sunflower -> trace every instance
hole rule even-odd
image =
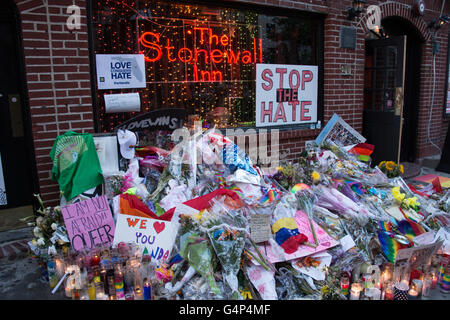
[[[386,162],[386,169],[390,171],[394,170],[395,166],[396,166],[395,162],[391,161],[387,161],[389,162]]]

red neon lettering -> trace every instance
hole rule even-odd
[[[287,121],[286,118],[285,113],[284,106],[282,102],[281,101],[278,105],[275,115],[274,122],[276,122],[280,119],[282,119],[284,123],[285,122]]]
[[[148,56],[145,57],[145,61],[150,62],[154,62],[160,59],[162,55],[162,48],[158,45],[157,44],[147,40],[146,37],[151,36],[155,37],[158,43],[160,38],[159,34],[150,32],[146,32],[141,35],[139,41],[144,47],[152,49],[157,51],[157,55],[153,58],[149,58]]]
[[[169,62],[177,61],[176,60],[176,58],[171,59],[171,50],[175,48],[172,46],[170,46],[170,41],[171,40],[167,39],[167,45],[163,48],[167,49],[167,57]]]
[[[203,31],[212,30],[209,28],[204,28],[198,27],[194,27],[194,32],[198,30],[200,31],[200,44],[203,44],[204,42]]]
[[[261,102],[261,123],[264,123],[265,121],[265,117],[268,116],[269,116],[269,123],[272,122],[272,118],[273,102],[269,102],[269,108],[267,109],[265,109],[265,102]]]
[[[292,121],[295,122],[296,120],[296,109],[299,104],[299,101],[298,100],[294,100],[287,103],[292,107]]]
[[[291,89],[297,90],[299,88],[300,84],[300,76],[298,71],[294,69],[294,70],[291,71],[289,75],[289,85]],[[296,75],[297,79],[296,85],[294,87],[293,82],[293,75]]]
[[[306,107],[312,104],[312,102],[310,101],[302,101],[301,104],[301,121],[307,121],[311,120],[311,117],[309,116],[304,115],[309,112],[309,108]]]
[[[221,42],[222,46],[227,46],[229,43],[229,39],[227,35],[222,35],[220,39],[220,44]]]
[[[283,77],[286,72],[287,72],[287,68],[276,68],[276,72],[280,74],[280,79],[279,88],[283,88]]]
[[[211,29],[209,29],[209,44],[212,45],[212,41],[213,37],[215,40],[215,44],[218,45],[219,41],[219,40],[218,36],[213,34]]]
[[[242,54],[242,63],[247,64],[252,63],[252,60],[250,51],[244,51]]]
[[[273,82],[271,78],[269,78],[273,76],[273,75],[272,71],[269,69],[264,69],[262,73],[262,78],[263,80],[268,82],[268,84],[262,83],[262,88],[267,91],[269,91],[271,90],[273,86]],[[270,77],[266,76],[269,75]]]
[[[218,71],[213,71],[213,81],[217,81],[221,82],[223,81],[222,76],[222,72]]]
[[[181,62],[186,63],[190,62],[192,60],[193,54],[191,50],[187,48],[181,48],[178,53],[178,57]],[[183,57],[181,54],[183,51],[187,51],[189,54],[189,59],[186,59],[186,55],[185,53]],[[184,60],[183,58],[184,56]]]
[[[215,49],[211,51],[211,53],[210,58],[211,56],[211,61],[215,63],[221,63],[223,60],[223,52],[221,50]],[[216,53],[217,51],[217,55]]]
[[[304,70],[303,72],[302,70],[302,89],[300,90],[305,90],[305,83],[307,82],[311,82],[313,79],[313,75],[312,71],[308,70]]]
[[[237,54],[236,56],[233,50],[229,50],[228,53],[227,57],[228,59],[228,63],[233,64],[237,64],[239,59],[240,53],[240,51],[237,52]]]
[[[197,64],[198,60],[198,55],[200,52],[204,52],[204,58],[205,64],[207,64],[207,60],[208,54],[206,50],[204,49],[195,49],[195,61]]]

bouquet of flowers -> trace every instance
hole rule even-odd
[[[35,195],[39,202],[40,206],[35,215],[22,219],[24,222],[34,218],[34,222],[29,222],[29,226],[34,226],[33,233],[32,245],[37,249],[35,253],[39,252],[39,256],[44,257],[48,255],[56,255],[58,249],[70,246],[70,242],[68,238],[66,229],[60,206],[52,207],[45,207],[40,195]]]
[[[382,172],[386,174],[389,178],[394,178],[404,174],[404,166],[400,164],[398,164],[392,161],[382,161],[378,166]]]

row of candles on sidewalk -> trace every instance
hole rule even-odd
[[[55,256],[47,262],[47,269],[50,287],[54,295],[64,283],[63,297],[75,300],[150,300],[154,297],[151,286],[159,282],[156,276],[159,268],[150,263],[150,256],[142,256],[141,252],[132,246],[126,244],[117,248],[97,248],[94,253],[82,252],[75,253],[70,250]]]
[[[431,290],[439,287],[441,292],[445,294],[450,293],[450,256],[444,255],[439,265],[432,266],[431,261],[422,268],[424,272],[417,270],[411,270],[408,265],[394,268],[393,264],[387,263],[382,271],[376,266],[363,266],[360,271],[363,273],[361,279],[358,272],[353,274],[353,283],[350,284],[350,278],[348,274],[343,274],[340,280],[341,292],[345,296],[350,300],[414,300],[431,298]]]

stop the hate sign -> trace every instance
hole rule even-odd
[[[290,65],[266,64],[257,64],[256,69],[256,126],[261,127],[312,123],[317,122],[318,96],[318,66]]]

